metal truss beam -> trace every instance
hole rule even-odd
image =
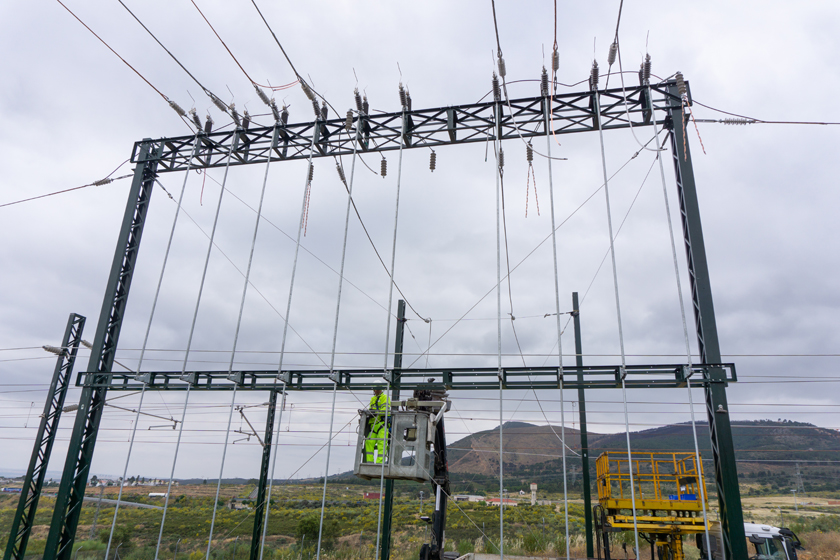
[[[698,345],[702,362],[708,364],[719,362],[721,357],[709,274],[692,163],[688,143],[685,138],[685,117],[677,86],[673,84],[669,86],[671,90],[669,116],[666,124],[671,131],[671,143],[681,215]],[[722,383],[713,382],[725,378],[725,372],[711,366],[709,371],[711,383],[705,385],[705,395],[722,529],[726,558],[746,559],[748,555],[744,531],[743,518],[733,441],[725,389]]]
[[[116,248],[88,364],[88,370],[94,372],[93,379],[104,379],[112,368],[147,213],[154,183],[158,147],[152,141],[146,141],[140,152]],[[107,391],[105,386],[83,388],[56,500],[54,512],[42,560],[70,560],[96,440]]]
[[[698,339],[703,363],[690,368],[684,364],[668,365],[598,366],[555,368],[503,368],[502,381],[507,389],[553,389],[562,382],[566,388],[618,388],[623,375],[629,388],[662,388],[685,387],[689,373],[694,384],[705,389],[727,558],[746,558],[740,501],[725,391],[726,383],[736,381],[734,365],[721,363],[692,166],[682,124],[681,102],[676,83],[672,80],[649,86],[643,86],[512,100],[509,104],[492,101],[452,107],[380,114],[357,114],[348,132],[343,119],[247,128],[201,135],[201,150],[191,162],[193,136],[136,142],[131,160],[137,164],[87,371],[76,380],[83,389],[43,560],[70,560],[75,534],[107,390],[139,390],[142,384],[129,375],[111,371],[155,174],[223,166],[232,144],[232,166],[352,154],[356,128],[360,133],[360,152],[397,151],[401,142],[408,148],[487,142],[488,138],[509,139],[627,128],[658,123],[670,128]],[[149,372],[150,388],[184,390],[189,382],[197,390],[231,390],[236,382],[242,390],[273,390],[277,371],[240,371],[230,381],[226,372],[190,372],[185,383],[179,372]],[[403,389],[481,390],[498,388],[497,368],[403,369]],[[282,371],[289,390],[332,390],[333,384],[327,371]],[[382,385],[383,370],[349,370],[336,372],[340,390],[363,390]]]
[[[227,391],[237,386],[238,391],[271,391],[276,389],[277,370],[240,370],[231,375],[226,371],[193,371],[185,375],[177,371],[151,371],[140,373],[149,390],[186,390]],[[670,388],[685,387],[689,370],[693,385],[725,384],[738,381],[733,363],[720,363],[689,366],[685,364],[657,365],[629,365],[624,368],[626,388]],[[400,369],[401,388],[405,390],[428,389],[463,390],[480,390],[499,389],[498,367],[481,368],[427,368]],[[564,388],[606,389],[621,388],[622,366],[566,366],[562,373]],[[558,389],[558,367],[504,367],[502,371],[504,389]],[[144,383],[137,380],[132,372],[79,372],[76,384],[87,389],[103,390],[139,391]],[[329,370],[286,370],[280,373],[288,391],[332,391],[333,385]],[[333,370],[337,377],[339,390],[366,391],[385,386],[382,368],[365,370]]]
[[[24,480],[19,504],[13,520],[4,560],[19,560],[24,558],[31,530],[33,526],[45,476],[71,377],[86,320],[84,316],[70,313],[61,346],[61,353],[58,357],[38,431],[28,470]]]
[[[360,126],[360,153],[399,150],[404,120],[406,133],[403,139],[405,148],[432,148],[446,145],[485,142],[490,138],[509,139],[542,136],[546,135],[545,104],[550,102],[550,126],[554,135],[598,131],[598,118],[604,130],[646,126],[652,124],[656,110],[661,118],[657,122],[661,125],[666,117],[664,110],[670,103],[674,81],[651,85],[653,103],[648,99],[647,86],[620,88],[511,100],[510,105],[493,101],[455,106],[390,113],[356,114],[350,131],[346,131],[344,118],[264,127],[250,127],[201,135],[201,147],[195,159],[190,163],[195,136],[186,136],[160,139],[161,150],[155,157],[159,173],[185,170],[189,168],[225,167],[231,143],[236,143],[230,165],[245,165],[276,161],[309,159],[311,149],[313,158],[353,155],[353,141]],[[132,153],[132,163],[136,160],[144,143],[137,142]],[[599,95],[600,115],[596,114],[594,96]]]

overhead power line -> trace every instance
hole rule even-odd
[[[230,49],[204,14],[194,0],[190,1],[196,9],[227,51],[239,68],[252,84],[265,88],[273,90],[282,90],[287,89],[297,84],[299,80],[280,86],[273,86],[261,84],[252,79]]]
[[[98,35],[60,0],[56,0],[63,7],[92,34],[110,50],[115,55],[166,101],[170,106],[189,127],[189,121],[185,120],[186,112],[177,103],[164,94],[159,90],[135,68],[121,56],[106,42]]]
[[[741,119],[745,119],[745,122],[736,122],[726,119],[713,122],[720,122],[724,124],[751,124],[755,123],[764,124],[780,124],[803,125],[840,125],[840,122],[805,121],[785,121],[765,120],[747,116],[722,110],[702,103],[693,98],[692,102],[705,108]]]
[[[115,181],[127,178],[132,177],[132,174],[128,174],[114,178],[107,177],[85,185],[62,190],[24,199],[2,204],[0,204],[0,208],[18,204],[35,200],[69,192],[93,186],[101,186],[109,184]]]
[[[149,29],[126,5],[122,0],[117,0],[125,9],[158,44],[189,76],[205,93],[219,110],[226,114],[230,114],[230,109],[222,102],[220,98],[202,84],[180,61]]]

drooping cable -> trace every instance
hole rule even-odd
[[[561,429],[563,484],[564,513],[565,527],[566,555],[567,560],[570,556],[569,522],[565,432],[564,389],[564,381],[560,301],[558,260],[556,234],[555,211],[552,160],[548,159],[548,170],[550,201],[550,210],[553,266],[555,294],[555,308],[558,356],[558,382],[560,391],[561,413]],[[547,154],[551,156],[551,138],[546,132]],[[549,119],[548,104],[544,113],[546,129],[549,125]],[[535,397],[539,398],[534,391]]]
[[[255,219],[254,228],[244,280],[242,292],[228,369],[229,379],[233,374],[233,369],[241,325],[252,266],[259,226],[261,220],[267,182],[271,161],[270,156],[266,161],[264,177]],[[229,415],[222,454],[220,469],[209,533],[206,560],[210,560],[210,555],[221,486],[223,475],[232,419],[236,400],[236,395],[239,384],[238,380],[234,379]],[[279,132],[278,124],[275,123],[272,140],[272,147],[276,144]]]
[[[338,379],[334,370],[343,285],[350,216],[350,210],[353,205],[352,196],[358,145],[361,128],[361,120],[359,118],[354,138],[349,185],[345,183],[343,170],[338,163],[337,168],[342,183],[346,184],[348,195],[345,216],[345,223],[338,280],[335,317],[330,358],[330,376],[333,381],[332,401],[323,490],[322,495],[317,548],[316,553],[316,559],[320,558],[324,524],[327,483],[329,475],[332,436],[334,424],[336,396],[337,395]],[[348,111],[347,121],[348,129],[352,126],[352,112]]]
[[[207,250],[205,258],[196,302],[181,370],[182,380],[185,376],[203,291],[213,247],[227,178],[234,148],[238,142],[232,141],[227,156],[223,180],[221,186]],[[160,529],[155,551],[154,560],[158,560],[170,495],[184,427],[184,423],[190,395],[190,390],[193,385],[187,377],[187,386],[182,414],[170,476],[168,483]]]
[[[192,163],[199,145],[200,139],[197,133],[193,143],[193,149],[188,162],[170,233],[163,259],[161,270],[155,292],[135,374],[136,379],[140,375],[148,343],[150,332],[156,309],[172,243],[182,204],[186,185],[191,171]],[[144,381],[141,391],[128,448],[122,480],[126,480],[129,465],[144,397],[148,384]],[[121,484],[119,489],[105,554],[105,558],[108,558],[119,512],[124,485]]]
[[[631,490],[631,501],[636,551],[639,551],[639,538],[635,494],[635,488],[630,440],[630,432],[625,379],[626,375],[626,360],[620,308],[620,302],[612,223],[608,180],[599,96],[597,89],[597,63],[593,63],[593,80],[591,84],[598,126],[601,154],[609,238],[610,238],[610,251],[612,267],[621,360],[621,381],[625,420],[625,431],[627,447],[628,465]]]
[[[702,463],[697,435],[693,397],[690,378],[692,374],[692,356],[684,301],[678,262],[674,232],[671,216],[670,206],[665,177],[664,166],[660,153],[656,153],[659,165],[667,221],[668,225],[677,292],[681,316],[688,367],[686,378],[688,395],[690,407],[692,433],[695,450],[698,484],[700,491],[700,497],[703,516],[706,545],[708,560],[712,560],[709,529],[709,521],[706,508],[705,481],[703,474]],[[653,118],[654,135],[659,146],[659,130],[655,120]],[[650,87],[648,83],[648,95],[650,99]]]

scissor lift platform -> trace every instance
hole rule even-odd
[[[702,533],[706,527],[703,515],[704,505],[699,498],[707,495],[702,473],[702,465],[698,464],[695,453],[684,452],[632,452],[632,465],[625,452],[605,452],[596,459],[597,487],[599,504],[596,508],[595,516],[599,558],[610,559],[608,533],[638,530],[653,547],[658,547],[662,553],[667,551],[674,560],[683,559],[682,540],[683,535]],[[633,505],[634,500],[636,513],[634,525]],[[708,510],[707,499],[704,507]],[[631,471],[632,466],[632,491],[631,486]]]

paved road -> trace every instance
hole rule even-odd
[[[133,507],[162,510],[165,509],[161,506],[151,505],[150,504],[138,503],[127,501],[121,501],[120,503],[121,507],[127,506],[129,507]],[[117,505],[117,500],[103,498],[102,501],[105,504]],[[96,502],[100,499],[97,497],[84,497],[84,501]]]
[[[162,506],[151,505],[149,504],[138,503],[127,501],[121,501],[120,503],[121,507],[125,506],[130,507],[137,507],[141,508],[163,510]],[[102,502],[106,504],[115,505],[117,504],[117,500],[103,498]],[[86,501],[92,502],[96,502],[100,499],[97,497],[89,497],[87,496],[83,498]],[[47,496],[55,497],[55,494],[43,494]]]

